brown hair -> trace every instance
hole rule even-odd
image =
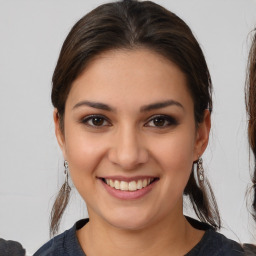
[[[212,110],[212,100],[211,96],[212,86],[211,80],[207,65],[202,50],[187,24],[173,13],[154,3],[149,1],[139,2],[135,0],[127,0],[101,5],[79,20],[70,31],[62,47],[52,80],[53,85],[52,90],[52,103],[57,110],[60,118],[60,127],[64,131],[63,121],[65,110],[65,103],[69,93],[72,83],[82,72],[86,67],[92,58],[106,51],[117,49],[135,49],[141,47],[147,48],[161,55],[175,63],[185,74],[188,82],[188,86],[194,102],[194,112],[196,125],[203,121],[205,109]],[[220,218],[217,205],[209,183],[205,182],[206,186],[197,185],[192,171],[188,183],[185,189],[184,194],[188,196],[199,219],[210,224],[215,229],[220,227]],[[51,234],[57,233],[60,218],[66,206],[57,201],[52,210],[51,219]],[[58,198],[63,198],[59,194]]]
[[[251,48],[249,53],[248,64],[247,72],[246,95],[246,107],[248,115],[248,135],[249,143],[253,153],[254,159],[254,167],[253,171],[252,180],[253,185],[252,187],[254,195],[254,198],[252,203],[253,215],[256,222],[256,30],[254,30],[254,35]]]

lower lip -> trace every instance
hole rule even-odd
[[[133,200],[141,198],[150,192],[157,181],[155,181],[149,185],[144,188],[134,191],[124,191],[113,188],[108,185],[103,181],[101,179],[101,181],[103,185],[110,195],[116,198],[124,200]]]

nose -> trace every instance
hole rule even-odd
[[[143,144],[143,140],[139,133],[133,128],[126,127],[118,131],[113,139],[111,148],[110,148],[108,156],[110,161],[115,164],[119,165],[122,169],[129,170],[135,169],[138,166],[147,162],[149,157],[148,152],[146,148]]]

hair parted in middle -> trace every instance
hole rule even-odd
[[[58,61],[52,79],[52,104],[58,111],[60,126],[63,133],[64,127],[65,104],[73,82],[80,76],[92,59],[107,51],[123,49],[128,50],[133,50],[143,48],[149,49],[176,64],[185,75],[187,80],[187,86],[193,100],[194,106],[194,115],[196,125],[200,124],[204,118],[205,109],[212,111],[212,86],[211,79],[203,53],[198,43],[190,29],[185,22],[173,13],[158,5],[150,1],[141,1],[131,0],[129,1],[120,1],[104,4],[93,10],[78,21],[71,30],[66,39],[62,47]],[[198,186],[195,180],[192,167],[191,175],[183,194],[188,196],[199,219],[210,224],[215,230],[221,226],[219,213],[216,201],[210,186],[206,180],[204,187]],[[67,206],[59,202],[54,204],[51,216],[51,234],[57,233],[59,224],[63,210]]]

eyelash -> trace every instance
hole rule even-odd
[[[179,124],[177,120],[174,117],[166,115],[154,115],[148,120],[144,126],[146,127],[150,127],[162,129],[166,128],[170,126],[175,126]],[[108,118],[102,115],[90,115],[81,120],[81,124],[82,123],[90,127],[96,128],[97,129],[108,126],[112,126],[112,125]],[[150,125],[150,123],[158,120],[159,122],[159,120],[165,122],[158,126],[156,124],[152,125]],[[93,122],[93,118],[95,122],[96,119],[100,119],[97,121],[101,121],[104,122],[99,124],[101,125],[96,125],[92,123],[91,124],[88,122]],[[108,124],[103,124],[106,123]]]
[[[101,128],[107,126],[112,126],[112,125],[109,120],[109,119],[102,115],[88,115],[90,116],[86,116],[83,120],[82,118],[81,123],[82,123],[90,127],[97,128]],[[95,118],[102,120],[104,124],[106,122],[109,124],[101,125],[96,125],[92,123],[90,124],[89,122],[94,120],[92,119],[97,119]]]
[[[154,115],[156,116],[152,116],[149,121],[144,125],[147,127],[151,127],[163,129],[168,127],[171,126],[177,126],[179,124],[177,120],[173,117],[168,115]],[[159,119],[165,122],[164,123],[162,126],[152,125],[154,126],[149,125],[151,121],[152,122],[153,122],[157,120],[158,119]]]

